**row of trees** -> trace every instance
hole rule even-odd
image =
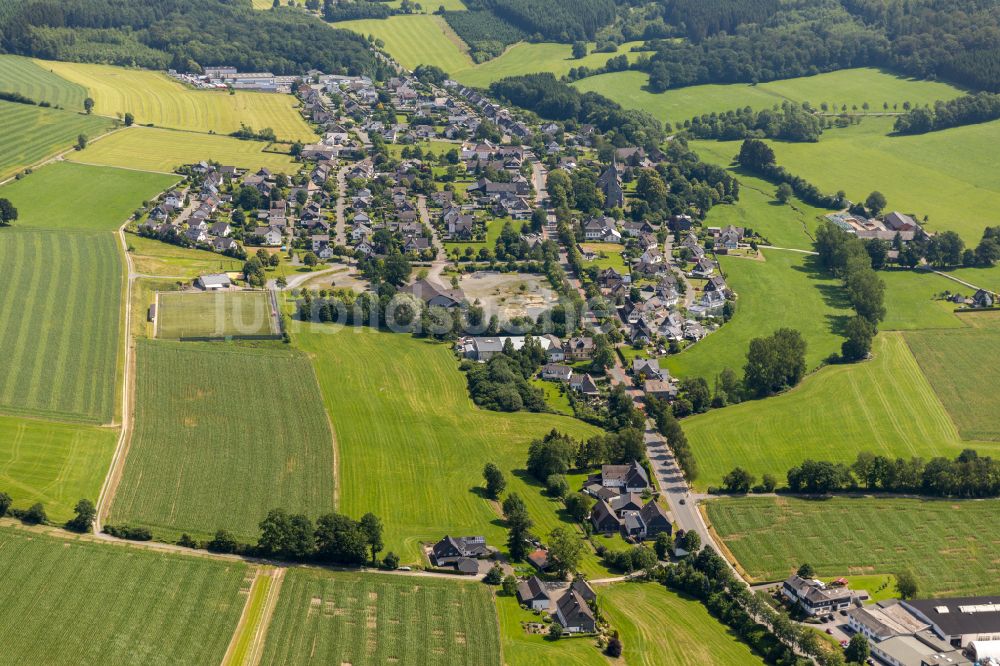
[[[820,264],[826,270],[842,280],[850,302],[857,315],[846,323],[845,332],[847,338],[842,345],[842,357],[848,361],[856,361],[867,357],[879,323],[883,320],[886,314],[884,299],[885,284],[874,271],[869,247],[864,241],[844,232],[831,222],[826,222],[817,229],[814,243]]]
[[[702,602],[713,616],[731,628],[734,633],[763,656],[768,663],[795,665],[818,663],[822,666],[841,666],[845,663],[843,655],[839,650],[831,650],[819,638],[813,629],[794,622],[786,615],[769,604],[762,595],[758,595],[733,575],[726,562],[709,546],[692,550],[691,554],[678,564],[657,568],[651,577],[667,587],[690,595]]]
[[[37,501],[27,509],[13,508],[13,499],[7,492],[0,492],[0,518],[9,514],[27,524],[32,525],[44,524],[48,522],[48,517],[43,504]],[[75,516],[62,525],[67,529],[81,533],[89,532],[96,517],[96,508],[93,502],[87,499],[80,499],[74,507]]]
[[[684,123],[684,129],[698,139],[735,140],[749,138],[769,138],[797,142],[817,142],[824,128],[820,118],[795,104],[784,102],[779,108],[756,111],[749,107],[721,113],[713,113],[695,117]]]
[[[894,131],[899,134],[920,134],[964,125],[987,122],[1000,118],[1000,95],[983,92],[944,101],[936,101],[933,108],[917,107],[907,113],[897,117],[894,126]]]
[[[954,459],[936,457],[926,461],[921,458],[891,458],[865,451],[859,453],[851,465],[826,461],[807,460],[791,468],[787,473],[788,489],[794,492],[817,493],[863,488],[890,492],[911,493],[942,497],[979,498],[1000,496],[1000,463],[990,457],[980,457],[974,449],[966,449]]]
[[[544,118],[552,120],[592,124],[605,133],[613,132],[631,145],[648,146],[652,147],[662,143],[666,136],[662,124],[648,113],[623,109],[620,105],[597,93],[582,93],[565,83],[560,81],[551,73],[543,73],[509,77],[490,84],[490,92],[493,96],[509,103],[529,110]]]
[[[784,183],[788,184],[796,195],[805,202],[818,207],[833,209],[842,209],[846,204],[846,198],[843,192],[839,192],[835,195],[828,195],[821,192],[818,187],[803,178],[792,174],[777,164],[773,149],[764,142],[755,138],[744,140],[736,160],[741,167],[779,184]]]

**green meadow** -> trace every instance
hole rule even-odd
[[[83,111],[87,90],[82,86],[64,79],[34,60],[20,56],[8,55],[0,55],[0,91],[18,93],[28,97],[37,102],[45,101],[52,105],[74,111]]]
[[[73,517],[73,507],[79,499],[86,498],[96,502],[101,485],[108,470],[117,438],[117,431],[113,429],[20,418],[0,416],[0,489],[13,497],[15,508],[27,508],[36,502],[42,502],[50,519],[59,523]]]
[[[545,635],[536,633],[528,634],[524,628],[524,623],[537,623],[541,621],[541,617],[530,611],[521,608],[516,598],[497,594],[495,600],[503,646],[504,663],[510,666],[605,666],[611,662],[603,656],[595,641],[588,637],[569,639],[554,642]]]
[[[973,440],[1000,440],[1000,428],[996,416],[1000,407],[1000,393],[990,389],[1000,382],[1000,329],[995,328],[968,328],[960,330],[928,330],[906,332],[905,338],[926,377],[956,424],[963,438]]]
[[[1000,590],[997,580],[1000,569],[994,554],[1000,540],[995,529],[995,518],[1000,505],[996,500],[972,501],[871,498],[836,498],[824,500],[749,497],[738,499],[709,500],[705,510],[715,532],[720,535],[725,546],[755,582],[782,580],[807,561],[822,577],[892,574],[909,569],[917,580],[920,597],[997,594]]]
[[[468,54],[468,48],[441,16],[424,14],[392,16],[386,19],[370,19],[347,21],[336,23],[336,27],[351,30],[365,36],[371,35],[383,42],[388,53],[404,67],[411,70],[422,64],[435,65],[450,73],[471,67],[473,63]]]
[[[783,482],[788,469],[807,458],[851,463],[861,450],[890,456],[953,457],[966,447],[976,448],[984,455],[997,455],[1000,446],[991,442],[971,442],[962,440],[957,429],[900,333],[881,333],[874,343],[872,360],[858,364],[829,366],[805,378],[799,386],[781,395],[761,401],[750,401],[683,420],[683,425],[701,472],[695,484],[698,489],[719,485],[723,476],[738,465],[760,478],[763,473],[771,473]]]
[[[595,69],[605,66],[609,59],[623,55],[631,62],[636,61],[643,53],[630,50],[643,42],[629,42],[621,44],[615,53],[600,53],[594,52],[595,43],[588,44],[588,55],[580,59],[573,58],[571,44],[521,42],[511,46],[498,57],[462,70],[450,72],[455,80],[466,85],[487,88],[492,82],[507,77],[534,73],[549,72],[559,77],[569,74],[570,69],[584,67]]]
[[[260,664],[268,665],[316,663],[364,665],[393,663],[449,665],[453,664],[500,665],[502,661],[496,615],[492,606],[489,589],[482,584],[366,573],[334,573],[318,570],[290,569],[285,576],[276,608],[268,632]]]
[[[204,539],[223,527],[245,542],[256,543],[259,523],[273,507],[306,514],[313,518],[334,508],[335,491],[334,444],[309,361],[303,354],[283,349],[248,348],[226,343],[178,343],[142,340],[137,342],[135,428],[122,479],[110,511],[109,523],[126,522],[150,527],[156,537],[176,539],[182,531]]]
[[[20,213],[15,227],[65,231],[112,231],[120,227],[143,202],[152,199],[178,181],[180,177],[119,169],[58,162],[39,169],[25,178],[10,183],[0,188],[0,196],[10,199]]]
[[[5,288],[0,293],[0,353],[5,361],[0,366],[0,411],[37,416],[66,418],[96,423],[109,423],[114,417],[122,278],[121,259],[113,234],[55,232],[13,227],[0,230],[0,261],[6,268]],[[47,197],[59,198],[54,191]]]
[[[871,113],[883,112],[883,104],[900,106],[905,102],[918,105],[961,96],[964,91],[944,83],[911,79],[873,68],[858,68],[757,84],[711,84],[672,89],[658,95],[647,91],[648,74],[636,71],[605,74],[583,79],[573,84],[582,92],[597,92],[629,108],[640,109],[676,126],[696,116],[713,112],[722,112],[749,106],[756,109],[768,108],[786,101],[797,103],[808,102],[819,110],[823,103],[840,110],[842,106],[862,112],[866,102]]]
[[[977,243],[985,226],[995,224],[995,212],[1000,206],[1000,185],[993,176],[995,158],[994,147],[1000,140],[1000,121],[966,126],[915,136],[891,136],[892,118],[865,118],[859,125],[826,131],[816,144],[772,142],[778,163],[827,192],[845,191],[851,200],[863,200],[873,190],[880,190],[888,199],[888,209],[915,214],[921,222],[926,215],[928,231],[955,230],[971,245]],[[694,149],[706,160],[726,165],[739,150],[739,142],[693,141]]]
[[[339,459],[340,511],[356,517],[370,510],[384,519],[386,549],[396,551],[407,564],[422,561],[421,542],[435,542],[446,534],[474,534],[486,536],[490,543],[501,547],[507,535],[495,507],[481,495],[482,469],[487,462],[496,462],[508,478],[508,492],[517,492],[525,501],[541,535],[563,524],[558,503],[542,495],[541,485],[529,479],[524,472],[529,442],[555,429],[581,438],[597,433],[597,429],[565,416],[523,413],[506,414],[479,409],[470,401],[466,382],[449,347],[399,334],[381,333],[366,329],[343,329],[329,325],[301,325],[293,321],[292,338],[312,358],[337,440]]]
[[[76,143],[78,135],[83,134],[93,138],[111,129],[112,120],[97,116],[89,116],[72,112],[0,101],[0,181],[19,170],[37,163],[64,149],[68,149]]]
[[[705,606],[696,600],[685,597],[658,584],[646,583],[619,583],[600,589],[601,608],[608,614],[611,625],[621,633],[625,662],[631,666],[656,666],[660,664],[670,664],[680,666],[699,666],[703,664],[722,666],[740,666],[765,663],[746,644],[738,640],[730,631],[711,616]]]
[[[0,565],[10,583],[0,587],[0,664],[192,664],[215,665],[221,662],[244,605],[248,568],[244,563],[162,553],[74,538],[54,537],[15,528],[0,528]]]
[[[666,365],[676,376],[702,376],[712,383],[716,375],[728,366],[742,374],[750,339],[772,334],[779,327],[789,327],[799,330],[807,342],[807,364],[810,369],[815,368],[832,353],[839,352],[842,339],[838,332],[850,313],[839,282],[818,271],[813,258],[799,252],[776,250],[762,250],[764,261],[735,257],[720,256],[720,261],[730,287],[738,296],[736,315],[720,329],[681,353],[667,358]]]

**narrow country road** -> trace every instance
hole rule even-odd
[[[437,230],[431,222],[430,215],[427,206],[427,197],[424,195],[419,195],[417,199],[417,207],[421,222],[425,226],[429,229],[432,235],[432,246],[436,252],[436,256],[429,269],[427,279],[431,282],[443,288],[451,288],[442,277],[448,263],[446,251]]]

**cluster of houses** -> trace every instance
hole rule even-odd
[[[267,247],[282,247],[294,241],[302,247],[314,250],[316,243],[312,239],[318,230],[329,232],[329,199],[322,186],[329,174],[322,164],[313,166],[309,172],[309,178],[299,185],[287,184],[287,198],[279,184],[279,176],[264,168],[252,173],[246,173],[234,167],[213,165],[203,162],[190,166],[188,184],[185,190],[173,190],[161,196],[139,228],[140,232],[163,240],[238,256],[243,251],[240,244]],[[235,198],[242,188],[254,188],[259,194],[260,208],[244,212]]]
[[[878,239],[892,242],[898,237],[903,242],[908,242],[923,235],[924,231],[917,221],[908,215],[895,211],[880,218],[869,218],[847,212],[830,213],[825,217],[845,232],[863,239]]]
[[[596,593],[585,580],[579,579],[569,584],[560,582],[553,583],[545,582],[535,575],[524,580],[518,585],[517,596],[519,603],[524,607],[532,611],[550,614],[553,621],[558,622],[566,633],[595,633],[597,629],[597,620],[591,604],[596,598]]]
[[[653,540],[661,533],[672,534],[673,528],[667,513],[654,498],[643,500],[644,495],[648,496],[651,489],[647,472],[638,461],[622,465],[604,465],[599,473],[588,478],[583,490],[596,499],[590,518],[595,533],[610,535],[620,533],[625,539],[633,541]]]

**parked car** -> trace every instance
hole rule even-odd
[[[827,628],[825,631],[826,634],[831,635],[833,634],[832,628]]]

